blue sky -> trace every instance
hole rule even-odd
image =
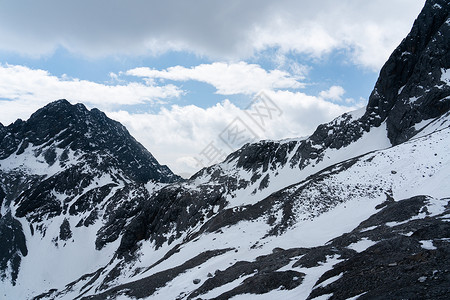
[[[245,113],[255,103],[255,96],[262,90],[283,113],[277,118],[269,120],[267,127],[253,129],[256,139],[276,139],[291,138],[310,134],[318,124],[328,121],[344,112],[364,107],[383,63],[409,31],[425,0],[377,0],[371,1],[347,0],[338,2],[329,0],[307,1],[299,0],[197,1],[86,1],[7,1],[0,1],[0,122],[6,126],[18,118],[26,119],[35,110],[56,99],[65,98],[74,103],[82,102],[89,108],[97,107],[125,125],[132,134],[152,152],[157,159],[178,173],[191,174],[200,168],[201,152],[212,143],[225,153],[232,151],[224,146],[219,134],[237,118],[253,128]],[[205,165],[215,162],[202,160]]]

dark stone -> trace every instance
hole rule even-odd
[[[359,299],[445,299],[450,291],[449,279],[450,273],[447,267],[449,263],[450,245],[443,241],[450,233],[450,225],[442,219],[448,218],[448,211],[436,216],[423,218],[413,218],[423,211],[422,206],[427,204],[427,197],[419,196],[389,204],[383,209],[365,221],[353,231],[335,239],[325,246],[335,250],[344,260],[325,273],[316,284],[316,288],[311,293],[307,299],[311,299],[328,294],[334,294],[330,299],[345,299],[362,294]],[[358,241],[364,237],[378,242],[360,253],[353,251],[343,254],[342,250],[350,244]],[[431,250],[423,249],[420,240],[431,240],[436,249]],[[340,275],[339,279],[323,287],[318,285],[329,278]],[[400,222],[394,227],[383,226],[387,222]],[[360,231],[370,225],[376,227],[369,231]],[[404,213],[400,213],[409,206],[413,207]],[[412,234],[404,235],[410,232],[415,232]]]
[[[22,256],[26,256],[28,253],[25,236],[20,222],[12,216],[10,212],[0,218],[0,278],[2,281],[11,280],[12,284],[15,285],[20,267]]]
[[[112,183],[104,186],[92,189],[81,196],[70,206],[69,211],[69,215],[75,215],[80,212],[90,211],[94,207],[98,204],[103,201],[106,196],[110,193],[113,187],[117,186],[117,184]]]
[[[66,241],[72,237],[72,232],[71,230],[69,221],[65,218],[62,223],[60,227],[59,237],[61,240]]]
[[[425,196],[418,196],[410,198],[406,201],[390,202],[379,212],[360,224],[359,227],[364,228],[395,221],[397,222],[401,222],[409,219],[413,216],[417,215],[428,201],[429,198]]]
[[[57,155],[54,147],[51,147],[45,151],[44,156],[45,160],[50,166],[54,164],[56,160]]]
[[[97,219],[99,214],[97,209],[93,209],[95,210],[92,210],[88,217],[84,220],[83,224],[86,228],[87,227],[94,224]]]
[[[5,193],[1,187],[0,185],[0,209],[3,205],[3,202],[5,198],[6,194]],[[0,214],[0,218],[2,217],[1,215],[1,211]]]
[[[270,177],[268,173],[261,181],[260,185],[259,186],[259,190],[262,190],[268,187],[269,185],[269,181]]]
[[[167,239],[166,235],[173,229],[175,229],[177,238],[185,231],[195,226],[205,218],[202,209],[209,211],[213,210],[215,205],[222,209],[226,203],[223,195],[225,191],[221,186],[215,186],[212,190],[210,186],[204,186],[195,191],[179,186],[170,186],[161,190],[155,195],[145,201],[141,201],[140,207],[136,207],[135,214],[124,232],[118,251],[119,255],[128,255],[137,249],[137,242],[144,240],[155,241],[156,247],[160,247]],[[117,217],[111,219],[111,224],[117,222]]]
[[[450,69],[450,45],[448,41],[450,34],[450,26],[446,23],[450,8],[450,3],[446,0],[434,0],[426,2],[425,6],[415,22],[411,31],[392,54],[381,70],[379,78],[370,97],[365,117],[375,123],[380,123],[386,119],[389,139],[395,145],[405,141],[416,133],[412,126],[423,120],[439,117],[448,111],[450,107],[450,85],[443,84],[440,80],[442,69]],[[411,98],[418,99],[412,103]]]

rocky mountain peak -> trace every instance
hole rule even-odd
[[[83,104],[72,105],[67,100],[63,99],[53,102],[38,110],[26,121],[18,120],[7,127],[0,128],[0,159],[7,158],[13,154],[20,155],[24,153],[27,148],[32,147],[35,154],[44,153],[44,158],[50,166],[60,159],[66,160],[69,151],[83,155],[83,160],[96,164],[100,157],[105,164],[112,165],[124,171],[126,176],[138,182],[145,182],[152,180],[163,182],[170,182],[179,181],[179,177],[173,174],[167,166],[160,165],[150,152],[132,137],[124,126],[117,122],[108,118],[104,113],[97,109],[88,110]],[[58,157],[59,149],[65,154]]]

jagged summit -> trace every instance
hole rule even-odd
[[[67,100],[63,99],[52,102],[34,113],[27,121],[18,120],[7,127],[0,128],[0,159],[7,158],[13,154],[20,155],[30,146],[45,152],[45,159],[51,166],[62,157],[57,155],[58,149],[62,149],[66,154],[70,151],[84,154],[84,158],[92,162],[98,161],[99,157],[111,164],[124,171],[127,176],[139,182],[145,182],[152,180],[163,182],[173,182],[181,179],[174,175],[167,166],[160,165],[150,152],[149,152],[131,136],[125,127],[118,122],[110,119],[102,112],[97,109],[88,110],[83,104],[72,105]],[[114,161],[109,161],[112,157]]]

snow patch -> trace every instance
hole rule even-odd
[[[366,238],[362,238],[360,241],[350,244],[347,248],[354,250],[359,253],[364,251],[370,247],[376,244],[377,242],[370,240]]]
[[[409,102],[411,103],[415,103],[420,97],[412,96],[414,97],[409,98]]]
[[[423,249],[430,250],[435,250],[437,249],[434,245],[432,240],[421,240],[420,242]]]
[[[450,69],[447,69],[441,68],[441,79],[440,79],[441,81],[447,83],[445,84],[450,85]]]
[[[365,228],[359,231],[361,232],[365,232],[370,231],[377,228],[379,226],[372,226]]]

